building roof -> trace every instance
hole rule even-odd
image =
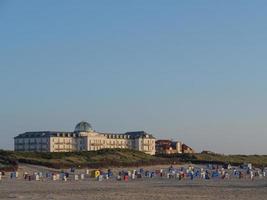
[[[156,144],[171,144],[173,142],[170,140],[156,140]]]
[[[149,134],[144,131],[136,131],[134,132],[128,132],[124,133],[127,135],[131,135],[129,136],[134,139],[135,138],[141,138],[139,137],[143,138],[146,138],[155,139],[155,137],[153,135]]]
[[[56,137],[71,135],[69,136],[74,136],[73,134],[75,133],[71,132],[65,132],[49,131],[39,131],[37,132],[27,132],[20,134],[19,135],[15,137],[15,139],[18,138],[29,138],[33,137],[34,138],[47,137],[58,136]]]
[[[50,137],[77,137],[79,136],[78,132],[69,132],[51,131],[39,131],[35,132],[27,132],[20,134],[14,138],[33,138]],[[145,138],[155,139],[152,135],[147,133],[143,131],[139,131],[135,132],[128,132],[123,134],[111,133],[98,133],[106,136],[109,138],[118,138],[116,139],[125,138],[122,136],[127,136],[128,139]]]
[[[28,132],[22,133],[15,137],[15,139],[18,138],[28,138],[47,137],[76,137],[80,136],[79,132],[94,132],[93,130],[91,125],[87,122],[82,121],[75,126],[75,128],[74,132],[51,131],[44,131]],[[153,136],[154,135],[149,134],[144,131],[135,131],[133,132],[127,132],[122,134],[114,133],[102,133],[96,132],[94,133],[98,133],[107,136],[107,138],[128,139],[144,138],[155,139]]]

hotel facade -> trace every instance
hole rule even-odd
[[[152,135],[147,133],[143,131],[131,132],[127,132],[123,134],[103,133],[98,132],[94,131],[89,123],[85,122],[81,122],[76,125],[74,132],[43,131],[33,132],[26,132],[18,135],[14,140],[15,151],[43,152],[63,152],[86,151],[94,151],[107,148],[117,148],[138,150],[151,155],[155,155],[155,139]]]

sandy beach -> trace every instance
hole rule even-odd
[[[122,181],[118,181],[115,179],[104,180],[100,182],[92,178],[77,181],[71,180],[66,182],[60,181],[53,181],[49,180],[41,181],[26,181],[22,179],[14,180],[6,178],[0,182],[0,199],[21,199],[25,200],[36,199],[61,200],[84,199],[92,200],[99,199],[108,199],[112,200],[119,199],[131,200],[144,199],[165,199],[182,199],[180,200],[189,199],[197,200],[202,199],[220,199],[235,200],[239,199],[246,200],[246,199],[253,200],[263,200],[267,199],[267,178],[257,179],[253,181],[246,179],[238,179],[222,180],[220,179],[204,180],[197,179],[192,181],[190,180],[184,180],[180,181],[176,179],[170,179],[158,177],[146,178],[131,180],[127,182]],[[34,167],[23,166],[21,170],[34,170]]]
[[[179,182],[177,180],[157,179],[146,180],[145,178],[141,180],[136,180],[125,183],[111,180],[100,182],[94,180],[88,181],[80,181],[76,182],[72,181],[68,182],[43,182],[7,181],[0,184],[0,199],[37,199],[60,200],[85,199],[91,200],[96,199],[108,199],[112,200],[119,199],[131,200],[144,199],[192,199],[196,200],[203,199],[226,199],[230,200],[234,199],[263,200],[267,200],[267,181],[265,180],[256,181],[252,182],[244,180],[220,181],[197,181],[199,180],[191,181],[188,180]]]

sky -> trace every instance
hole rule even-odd
[[[72,131],[79,121],[89,121],[96,131],[122,133],[127,131],[144,130],[161,139],[181,140],[198,151],[207,150],[228,154],[267,154],[266,144],[267,138],[267,56],[267,1],[231,0],[220,1],[208,0],[145,0],[126,1],[122,0],[44,0],[0,0],[0,149],[13,149],[13,137],[27,131],[53,130],[58,131]]]

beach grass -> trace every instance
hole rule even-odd
[[[192,164],[229,164],[237,166],[246,163],[252,163],[254,166],[259,167],[267,166],[267,155],[227,155],[211,153],[182,154],[162,155],[152,156],[139,151],[124,149],[103,149],[98,151],[68,152],[49,153],[45,152],[17,152],[0,150],[0,169],[11,169],[16,168],[19,163],[33,164],[43,166],[60,169],[61,168],[78,167],[82,168],[87,167],[91,168],[114,167],[124,166],[124,167],[153,165],[164,164],[193,163]]]

